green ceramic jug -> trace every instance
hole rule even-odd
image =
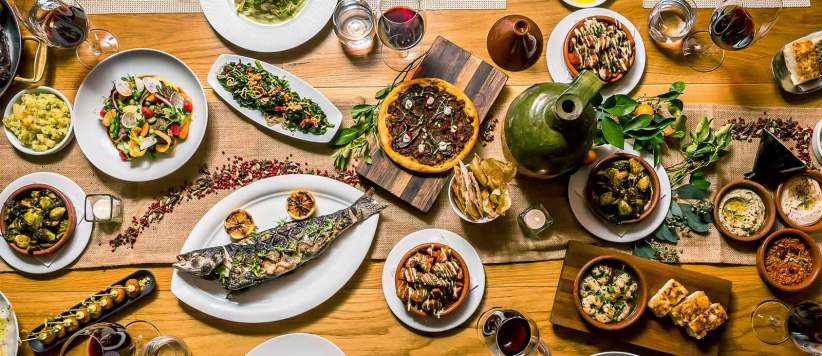
[[[518,164],[518,171],[527,176],[546,179],[556,177],[575,170],[592,146],[596,128],[596,120],[595,113],[590,103],[604,85],[594,72],[584,71],[569,84],[557,83],[542,83],[531,86],[518,96],[509,106],[503,128],[503,147],[506,158]]]

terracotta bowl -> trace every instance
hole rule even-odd
[[[601,210],[599,204],[594,201],[593,192],[593,180],[596,172],[603,168],[608,163],[620,159],[636,158],[642,165],[649,174],[651,181],[651,197],[644,210],[637,218],[622,221],[618,224],[631,224],[639,222],[650,216],[657,205],[660,198],[660,182],[656,172],[650,164],[640,157],[626,152],[615,152],[598,161],[590,170],[584,193],[589,208],[604,221],[613,224],[613,222],[608,221],[605,212]]]
[[[775,202],[778,214],[783,222],[787,225],[795,229],[810,233],[822,230],[822,218],[813,225],[806,226],[797,224],[791,219],[790,219],[782,208],[781,202],[783,193],[784,193],[786,180],[785,182],[780,183],[776,191],[776,195]],[[822,184],[822,173],[814,170],[808,170],[806,171],[792,176],[788,179],[798,176],[806,176],[816,180]]]
[[[464,301],[470,289],[470,273],[464,260],[460,254],[454,249],[447,245],[435,242],[418,245],[411,249],[402,256],[395,272],[395,291],[399,286],[401,279],[401,272],[407,260],[417,252],[432,246],[436,248],[447,247],[451,249],[453,255],[459,263],[460,267],[463,271],[463,288],[456,301],[448,306],[439,316],[444,316],[449,314],[458,308]],[[421,310],[413,307],[410,311],[419,316],[436,318],[436,316],[427,314]]]
[[[14,250],[22,254],[33,255],[47,255],[59,249],[72,237],[76,223],[76,216],[74,207],[69,199],[60,191],[52,186],[44,184],[30,184],[22,187],[13,192],[3,206],[3,211],[6,205],[11,203],[24,194],[35,189],[43,189],[48,190],[56,194],[63,202],[66,208],[66,213],[68,220],[68,225],[67,229],[61,238],[52,246],[46,249],[41,250],[29,251],[21,249],[13,243],[8,244]],[[7,227],[4,219],[0,217],[0,232],[5,236],[7,231]]]
[[[646,307],[647,299],[647,286],[643,275],[639,269],[624,256],[616,255],[606,255],[595,257],[582,266],[574,279],[573,288],[573,297],[576,308],[583,320],[589,324],[597,328],[610,331],[619,330],[626,328],[637,322],[643,314]],[[638,288],[635,300],[635,308],[627,318],[617,323],[602,323],[597,321],[583,312],[579,290],[582,280],[589,270],[600,263],[605,263],[615,267],[625,266],[629,273],[633,275],[637,282]]]
[[[571,60],[570,56],[573,52],[571,45],[571,39],[573,38],[574,30],[581,27],[585,20],[593,17],[602,22],[617,26],[625,33],[632,49],[633,54],[630,59],[628,69],[629,71],[635,62],[636,54],[636,46],[635,41],[631,33],[626,29],[624,25],[617,22],[614,18],[606,16],[589,16],[578,21],[569,31],[566,35],[563,47],[563,57],[567,68],[572,76],[573,77],[578,77],[579,71],[575,66],[571,64]],[[606,84],[613,83],[621,79],[627,72],[621,73],[608,81],[606,81]]]
[[[776,205],[770,192],[763,186],[758,183],[749,180],[739,179],[730,182],[723,186],[717,193],[714,198],[713,205],[714,206],[713,213],[714,226],[725,236],[731,239],[745,242],[758,240],[764,237],[773,229],[776,219]],[[763,201],[765,208],[765,219],[764,223],[757,232],[748,236],[741,236],[733,233],[724,227],[720,221],[720,204],[725,195],[732,190],[738,188],[745,188],[754,191]]]
[[[757,269],[762,280],[775,289],[785,292],[796,292],[804,289],[812,285],[817,279],[822,268],[822,257],[818,246],[813,237],[802,231],[795,229],[785,228],[776,231],[769,235],[760,246],[757,252]],[[810,250],[813,261],[812,270],[808,277],[799,284],[788,286],[783,285],[777,282],[768,275],[765,268],[765,254],[768,248],[772,243],[785,236],[796,237],[802,240]]]

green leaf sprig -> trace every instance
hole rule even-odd
[[[666,169],[671,178],[671,182],[672,186],[677,186],[690,176],[694,181],[694,175],[704,169],[716,162],[726,154],[731,144],[734,124],[726,124],[714,132],[711,126],[712,120],[704,117],[699,123],[693,132],[689,133],[690,141],[682,146],[681,150],[684,157],[683,161]],[[699,174],[696,179],[699,180]]]

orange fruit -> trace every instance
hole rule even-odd
[[[672,127],[674,126],[669,126],[665,128],[662,133],[663,135],[663,137],[668,137],[677,131]]]
[[[583,159],[583,164],[585,165],[589,165],[593,163],[596,159],[597,156],[595,150],[591,149],[586,152],[586,153]]]
[[[654,108],[649,104],[645,103],[643,103],[636,107],[635,111],[633,113],[634,117],[635,116],[646,114],[649,115],[653,115],[655,112]]]

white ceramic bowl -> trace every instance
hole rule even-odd
[[[455,176],[452,175],[451,179],[449,180],[448,191],[448,199],[451,207],[454,212],[458,216],[463,220],[468,222],[478,224],[482,224],[490,222],[495,220],[497,218],[492,218],[486,217],[479,220],[474,220],[469,217],[459,210],[459,209],[455,203],[454,200],[452,187]]]
[[[822,119],[815,125],[812,136],[811,141],[811,149],[814,156],[818,163],[822,165],[822,142],[819,141],[822,140]]]
[[[73,110],[72,103],[59,91],[53,88],[45,86],[38,86],[40,87],[31,88],[23,90],[14,95],[6,106],[3,117],[11,116],[13,104],[18,102],[23,95],[29,93],[50,93],[55,95],[63,101],[68,106],[70,122],[66,134],[62,140],[54,147],[45,151],[36,151],[22,144],[18,138],[9,130],[4,128],[6,136],[11,144],[18,150],[29,155],[41,156],[55,153],[66,147],[73,137]]]

